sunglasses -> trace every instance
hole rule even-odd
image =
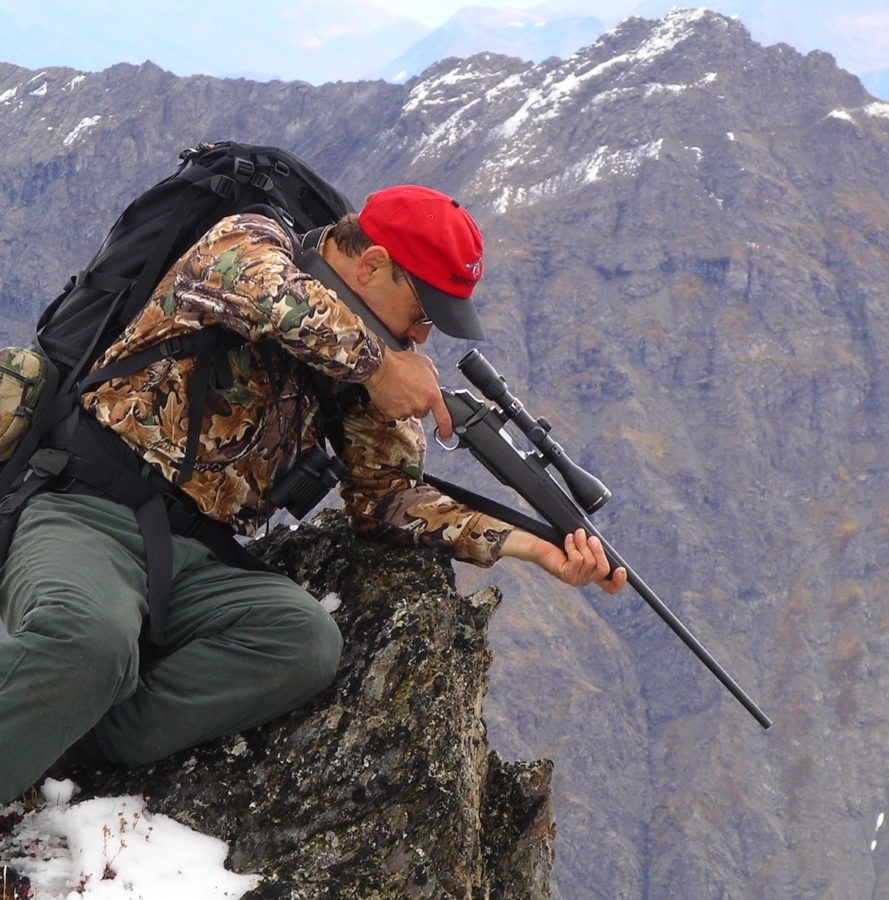
[[[427,315],[411,277],[408,273],[405,272],[405,277],[412,293],[422,313],[422,317],[414,321],[413,325],[430,326],[434,324],[432,318]]]

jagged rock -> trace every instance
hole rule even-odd
[[[257,551],[319,597],[342,601],[334,613],[346,642],[335,686],[308,708],[251,732],[212,743],[142,770],[107,769],[74,773],[84,796],[140,792],[154,809],[229,842],[234,869],[262,874],[264,880],[249,898],[549,897],[554,828],[550,801],[551,762],[506,763],[488,748],[482,710],[490,653],[485,639],[489,620],[501,599],[493,587],[466,597],[455,592],[451,565],[436,552],[395,550],[354,536],[339,513],[330,512],[294,531],[282,526],[257,543]]]

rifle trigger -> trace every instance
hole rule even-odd
[[[450,445],[441,439],[438,425],[434,429],[433,434],[434,438],[441,448],[447,451],[457,450],[460,445],[460,438],[465,429],[461,426],[455,427],[454,434],[457,442],[452,445]]]

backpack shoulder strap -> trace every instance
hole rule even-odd
[[[344,303],[380,338],[392,349],[398,351],[405,350],[410,346],[407,340],[397,338],[369,307],[343,280],[321,255],[317,248],[322,244],[329,228],[319,228],[307,233],[301,242],[295,245],[295,264],[302,271],[310,275],[326,287],[334,291],[339,299]]]

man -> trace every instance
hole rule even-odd
[[[171,268],[144,308],[97,364],[104,367],[158,342],[217,325],[244,340],[227,352],[227,375],[214,382],[206,403],[193,471],[187,480],[180,475],[188,441],[188,396],[195,374],[195,357],[165,358],[134,374],[116,376],[84,393],[82,458],[110,452],[114,464],[173,485],[198,518],[249,535],[273,513],[267,493],[323,434],[318,400],[307,366],[337,383],[362,385],[345,411],[343,458],[349,470],[340,487],[355,529],[367,535],[410,545],[448,547],[455,558],[485,566],[506,555],[530,561],[571,585],[595,583],[615,594],[627,580],[623,569],[611,573],[599,542],[578,531],[560,548],[453,501],[420,482],[426,442],[418,419],[431,414],[445,439],[453,430],[432,362],[412,349],[392,351],[332,291],[295,266],[291,239],[275,220],[253,213],[228,217],[215,226]],[[248,728],[303,705],[332,683],[342,643],[335,623],[312,597],[279,573],[239,569],[219,560],[200,540],[177,533],[169,537],[169,598],[162,621],[150,607],[152,538],[136,513],[117,499],[112,485],[105,492],[74,477],[31,499],[23,511],[0,580],[0,614],[11,636],[0,642],[0,803],[18,796],[73,744],[124,765],[143,765],[200,742]],[[383,189],[320,238],[320,256],[394,336],[419,345],[435,325],[454,337],[478,339],[483,333],[469,295],[482,274],[483,240],[472,218],[454,200],[429,188],[407,185]],[[147,623],[155,645],[146,644]]]

